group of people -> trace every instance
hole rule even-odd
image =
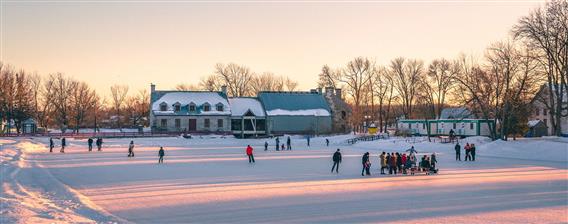
[[[390,153],[382,152],[379,156],[379,160],[381,168],[381,175],[386,175],[385,170],[388,170],[389,174],[393,174],[395,175],[398,173],[403,174],[407,174],[409,169],[414,168],[424,171],[436,171],[436,162],[437,164],[436,154],[434,153],[429,156],[427,155],[423,155],[417,167],[416,151],[413,146],[411,149],[407,150],[410,154],[395,152]],[[362,167],[361,176],[371,175],[370,169],[371,165],[370,153],[366,152],[362,157]],[[342,156],[339,148],[332,156],[333,165],[330,172],[334,172],[338,173],[339,169],[339,165],[342,161]]]
[[[465,147],[464,145],[465,155],[465,161],[475,161],[476,155],[476,148],[475,144],[471,143],[473,144],[466,143]],[[455,151],[456,161],[461,161],[461,147],[458,142],[454,147]]]

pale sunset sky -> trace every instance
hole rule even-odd
[[[108,95],[111,84],[128,84],[133,92],[155,83],[158,89],[170,89],[179,83],[197,83],[200,77],[212,74],[216,63],[234,63],[246,65],[256,72],[268,71],[300,81],[300,89],[306,90],[314,87],[322,65],[327,64],[333,67],[343,66],[354,57],[365,56],[376,60],[378,64],[387,65],[391,59],[399,56],[422,59],[426,63],[438,57],[455,58],[460,52],[482,56],[487,44],[507,38],[511,28],[521,16],[527,15],[531,9],[543,5],[542,1],[399,1],[346,2],[342,1],[244,2],[217,1],[213,2],[196,1],[22,1],[0,0],[1,14],[1,62],[42,75],[59,72],[87,82],[100,93]]]

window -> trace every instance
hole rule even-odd
[[[426,129],[426,123],[423,123],[422,128],[422,129]]]
[[[456,123],[453,123],[453,129],[456,129]]]
[[[411,125],[412,124],[408,123],[408,129],[411,129]]]
[[[175,128],[179,129],[181,127],[181,123],[180,119],[175,119]]]
[[[223,126],[223,119],[218,119],[217,122],[217,126],[218,128],[222,128]]]
[[[544,124],[548,127],[547,119],[543,119]]]
[[[473,130],[474,128],[474,123],[470,123],[470,130]]]
[[[203,105],[203,110],[206,111],[210,111],[211,110],[210,106],[211,107],[210,105],[206,103],[206,104]]]
[[[535,110],[536,114],[534,115],[539,116],[540,115],[539,111],[540,113],[540,109],[538,108],[536,109]]]
[[[240,119],[232,119],[231,122],[231,130],[241,130],[242,124]]]
[[[167,109],[167,104],[163,103],[161,104],[160,105],[160,111],[166,111]]]
[[[223,111],[223,104],[217,104],[216,109],[218,111]]]
[[[341,117],[342,119],[346,119],[346,112],[345,111],[341,111]]]
[[[175,112],[179,112],[181,109],[181,108],[180,104],[175,104],[174,106],[174,110]]]
[[[547,111],[545,107],[543,110],[543,115],[547,116],[545,115],[547,115]]]
[[[166,128],[167,126],[167,119],[161,119],[161,126],[162,128]]]
[[[189,106],[189,111],[191,112],[195,112],[196,110],[196,105],[193,103],[192,102]]]
[[[205,128],[209,128],[210,126],[210,119],[204,119],[204,126]]]

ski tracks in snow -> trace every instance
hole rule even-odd
[[[42,167],[33,160],[33,155],[29,158],[27,152],[31,152],[35,150],[46,150],[43,146],[32,143],[26,140],[20,142],[4,140],[0,140],[1,177],[0,212],[0,223],[52,223],[56,222],[73,223],[108,223],[127,222],[114,216],[95,205],[88,199],[59,181],[47,170]]]

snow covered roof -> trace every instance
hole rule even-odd
[[[248,112],[249,110],[256,116],[265,116],[265,114],[264,109],[261,103],[257,99],[253,98],[231,98],[229,99],[229,103],[231,106],[231,112],[232,116],[242,116]]]
[[[208,104],[211,106],[210,111],[198,110],[199,114],[208,115],[230,115],[231,109],[227,99],[218,92],[210,92],[188,91],[179,91],[175,92],[168,92],[161,94],[161,96],[152,102],[152,109],[155,114],[179,114],[179,112],[174,112],[174,108],[173,105],[179,103],[182,107],[187,108],[188,105],[192,103],[199,107]],[[223,111],[216,111],[216,105],[221,104],[223,105]],[[166,111],[160,111],[160,105],[165,103],[167,107]],[[189,113],[186,108],[184,113]]]
[[[537,120],[531,120],[529,121],[528,122],[528,127],[533,127],[540,123],[541,122],[543,121]]]
[[[440,117],[440,119],[461,119],[474,118],[473,114],[466,108],[464,107],[460,107],[456,108],[446,108],[442,110]]]
[[[259,99],[263,104],[268,116],[286,115],[291,116],[331,116],[331,110],[323,95],[317,93],[303,92],[260,92],[258,95]]]
[[[290,110],[277,109],[273,110],[267,111],[267,114],[270,116],[284,115],[289,116],[331,116],[331,115],[329,111],[324,109],[316,109],[296,110]]]

